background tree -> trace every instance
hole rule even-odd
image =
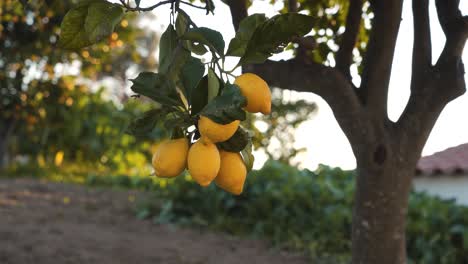
[[[20,136],[19,132],[26,132],[28,127],[36,124],[44,116],[62,113],[67,107],[65,102],[66,98],[78,99],[67,92],[60,103],[51,98],[45,100],[52,104],[44,105],[43,96],[56,92],[63,95],[63,85],[58,84],[63,76],[79,70],[81,79],[67,79],[68,87],[75,87],[76,81],[101,80],[108,75],[119,82],[121,89],[112,89],[112,93],[125,100],[124,86],[133,71],[156,67],[156,62],[152,54],[157,46],[157,39],[154,34],[148,34],[136,26],[137,22],[135,15],[129,15],[119,23],[115,32],[107,38],[107,42],[102,42],[89,48],[75,52],[62,49],[57,45],[60,29],[60,24],[66,11],[79,1],[61,1],[57,0],[39,1],[30,1],[23,5],[18,1],[7,0],[0,3],[0,93],[1,97],[0,104],[0,167],[2,167],[7,151],[7,143],[11,141],[13,135]],[[34,142],[32,130],[31,133],[21,134]],[[54,137],[49,140],[40,142],[51,144],[52,139],[58,139]],[[88,88],[82,95],[91,93]],[[38,91],[42,92],[40,96],[36,96]],[[45,132],[36,132],[36,136]],[[42,93],[47,89],[50,93]],[[43,123],[49,119],[42,119]],[[45,147],[44,143],[39,146]]]
[[[405,233],[408,199],[416,164],[426,141],[440,113],[447,104],[465,92],[464,69],[461,56],[468,34],[468,18],[463,16],[458,8],[459,0],[437,0],[436,4],[439,21],[446,36],[445,46],[436,63],[432,65],[428,0],[413,0],[414,34],[411,91],[409,102],[399,120],[395,122],[389,120],[387,112],[387,96],[395,45],[401,19],[402,0],[382,1],[370,1],[370,10],[374,16],[367,45],[358,45],[360,29],[364,15],[362,11],[367,2],[359,0],[346,1],[333,1],[333,7],[346,12],[345,29],[337,40],[339,48],[334,54],[337,66],[331,67],[311,56],[298,56],[288,61],[272,61],[259,65],[253,65],[245,71],[252,71],[264,77],[272,86],[291,90],[316,93],[325,99],[332,109],[336,119],[350,142],[357,161],[357,184],[352,233],[353,263],[406,263]],[[310,10],[313,15],[318,14],[317,25],[328,19],[328,25],[334,25],[338,20],[323,14],[332,2],[291,0],[287,3],[291,11]],[[366,46],[361,75],[361,83],[358,88],[351,82],[349,70],[353,60],[353,48]],[[247,1],[228,1],[232,14],[234,27],[238,28],[240,22],[247,14]]]

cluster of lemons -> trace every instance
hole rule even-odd
[[[175,177],[181,173],[187,168],[192,178],[201,186],[207,186],[214,180],[217,186],[228,192],[237,195],[242,194],[244,183],[246,178],[247,170],[240,153],[230,152],[218,149],[215,143],[226,141],[233,136],[239,126],[240,121],[236,120],[225,125],[217,123],[205,116],[200,116],[198,123],[198,128],[201,136],[199,140],[191,145],[187,138],[172,139],[162,142],[154,154],[152,161],[156,176],[164,178],[170,178]],[[258,113],[269,114],[271,110],[271,95],[270,90],[267,84],[263,79],[256,75],[251,73],[245,73],[236,78],[235,84],[238,85],[242,94],[247,100],[247,104],[245,110],[252,113]]]

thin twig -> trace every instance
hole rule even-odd
[[[179,1],[179,2],[190,6],[196,8],[205,10],[203,9],[205,9],[207,8],[199,6],[193,4],[189,2],[183,1]]]
[[[176,1],[174,0],[170,0],[162,1],[154,5],[147,7],[142,8],[140,7],[131,7],[123,2],[123,0],[121,0],[122,5],[125,7],[127,11],[137,12],[142,11],[151,11],[156,8],[163,5],[167,4],[171,4]]]

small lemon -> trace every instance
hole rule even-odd
[[[220,156],[221,160],[220,169],[217,176],[215,179],[215,184],[224,190],[233,194],[238,195],[242,193],[244,184],[246,177],[247,172],[246,167],[239,153],[235,153],[226,151],[220,151]]]
[[[153,156],[152,162],[153,168],[154,166],[156,176],[165,178],[169,178],[174,177],[180,174],[185,168],[187,161],[187,156],[189,149],[189,141],[185,138],[179,138],[181,139],[176,139],[164,141],[158,146],[156,151]]]
[[[234,133],[235,133],[239,126],[240,122],[239,120],[234,120],[233,122],[223,125],[224,124],[219,124],[213,121],[209,118],[204,116],[200,116],[198,123],[198,127],[199,131],[205,142],[209,142],[213,143],[222,142],[227,140],[232,137]]]
[[[195,181],[202,186],[208,186],[213,180],[217,175],[220,168],[220,155],[218,150],[215,144],[201,140],[199,140],[191,146],[188,155],[188,169],[190,174]]]
[[[267,83],[263,79],[256,75],[251,73],[245,73],[236,78],[234,83],[240,87],[241,92],[247,99],[247,105],[245,108],[248,112],[255,113],[260,112],[264,114],[269,114],[271,111],[271,93]]]

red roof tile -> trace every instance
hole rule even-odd
[[[443,151],[435,153],[433,155],[422,157],[419,161],[417,165],[416,174],[423,174],[427,175],[436,174],[468,174],[468,143],[457,146],[449,148]]]

